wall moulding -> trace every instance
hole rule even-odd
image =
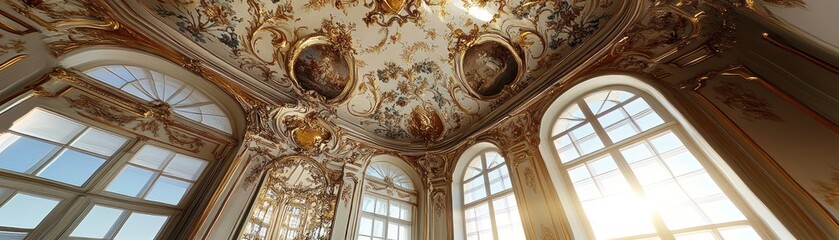
[[[690,90],[695,92],[704,87],[705,82],[718,76],[735,76],[745,80],[758,82],[760,85],[799,109],[803,113],[810,117],[824,127],[839,135],[839,126],[814,110],[808,107],[792,96],[765,79],[765,78],[758,76],[746,67],[741,65],[734,65],[722,70],[706,72],[693,79],[690,79],[682,82],[681,88]]]
[[[782,49],[806,60],[836,75],[839,75],[839,67],[836,66],[811,55],[790,44],[785,40],[781,38],[767,32],[761,33],[761,38],[777,47]]]
[[[814,122],[824,123],[820,126],[831,130],[837,126],[835,124],[822,122],[817,114],[782,91],[777,89],[773,85],[744,66],[738,65],[733,65],[720,70],[711,71],[700,74],[692,79],[682,82],[681,88],[689,93],[689,97],[698,100],[698,104],[715,118],[721,120],[722,126],[731,131],[726,131],[739,142],[743,143],[749,148],[751,153],[757,154],[760,168],[766,169],[766,173],[758,173],[757,169],[748,170],[747,175],[763,175],[767,174],[773,178],[780,180],[781,186],[791,188],[796,207],[778,207],[777,203],[773,203],[776,207],[771,210],[781,212],[789,219],[795,219],[794,223],[788,220],[784,222],[791,231],[795,230],[799,235],[814,239],[828,239],[824,231],[819,230],[819,226],[831,226],[827,228],[836,229],[839,225],[826,208],[798,181],[792,176],[772,154],[762,147],[760,143],[739,124],[710,98],[700,91],[710,84],[709,80],[720,81],[718,77],[730,77],[749,82],[755,82],[770,94],[787,103],[794,109],[798,110]],[[816,213],[815,217],[809,212]],[[782,203],[786,205],[791,203]],[[802,205],[798,203],[807,203]]]

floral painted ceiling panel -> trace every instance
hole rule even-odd
[[[142,0],[145,10],[222,60],[267,84],[292,89],[303,98],[311,98],[331,109],[352,128],[368,132],[380,139],[404,143],[437,141],[475,128],[474,124],[506,103],[509,98],[536,81],[553,66],[561,62],[576,48],[580,47],[603,27],[624,2],[615,0],[287,0]]]

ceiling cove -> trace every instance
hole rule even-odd
[[[454,142],[478,130],[488,117],[498,118],[513,107],[539,92],[536,88],[552,82],[594,54],[596,45],[603,45],[612,39],[605,39],[632,7],[634,1],[609,0],[332,0],[141,0],[116,3],[140,17],[144,25],[166,28],[160,32],[180,35],[160,38],[174,45],[202,55],[205,62],[226,64],[225,68],[258,81],[257,87],[287,93],[299,100],[312,103],[333,113],[335,121],[350,132],[383,146],[428,146]]]

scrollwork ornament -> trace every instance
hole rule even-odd
[[[396,23],[400,26],[409,21],[414,22],[419,21],[422,16],[421,12],[418,9],[423,0],[370,0],[370,2],[363,3],[365,7],[372,8],[362,20],[369,26],[373,24],[377,24],[383,27],[389,27]]]

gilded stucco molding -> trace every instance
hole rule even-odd
[[[779,48],[805,59],[809,62],[821,67],[826,70],[834,74],[839,75],[839,67],[824,61],[788,43],[784,40],[770,33],[765,32],[761,34],[761,38],[774,45]]]
[[[839,208],[839,169],[835,168],[834,167],[832,175],[830,179],[825,181],[815,181],[818,187],[816,190],[821,196],[823,200],[835,208]]]
[[[823,231],[818,230],[821,226],[815,223],[826,224],[834,228],[838,226],[836,221],[818,201],[801,185],[767,152],[727,114],[707,97],[699,91],[703,86],[703,82],[723,76],[732,76],[748,81],[756,81],[779,97],[788,101],[793,101],[793,98],[786,98],[783,92],[773,90],[773,86],[743,66],[735,65],[722,69],[703,73],[690,80],[682,82],[681,88],[689,92],[701,107],[707,110],[727,128],[726,133],[731,137],[737,138],[749,148],[751,152],[760,156],[756,166],[764,167],[770,171],[769,176],[779,180],[782,185],[790,189],[781,191],[791,191],[794,196],[777,196],[789,200],[794,199],[802,201],[807,205],[808,212],[795,203],[786,208],[774,209],[795,220],[792,224],[796,227],[799,233],[814,239],[828,239]]]
[[[233,83],[227,78],[205,66],[199,61],[183,55],[165,46],[120,22],[121,21],[105,0],[75,0],[57,1],[53,0],[37,1],[24,1],[6,0],[15,10],[49,31],[54,35],[46,39],[47,45],[53,55],[59,57],[74,51],[90,47],[107,45],[139,50],[157,55],[175,63],[208,80],[238,101],[243,108],[259,104],[263,102],[252,96],[243,88]]]
[[[717,56],[734,47],[736,43],[734,36],[736,27],[731,7],[719,1],[711,0],[698,1],[658,2],[647,11],[646,15],[637,22],[625,33],[620,37],[618,43],[612,46],[610,54],[596,65],[599,69],[630,71],[649,74],[655,78],[663,78],[671,75],[661,65],[668,63],[673,63],[680,68],[685,68],[699,63],[713,56]],[[684,50],[693,51],[688,54],[683,54]],[[675,56],[681,56],[674,59],[670,59]],[[690,56],[690,59],[682,59]]]
[[[756,74],[747,67],[740,65],[733,65],[720,70],[716,70],[703,73],[692,79],[681,82],[681,88],[700,94],[697,92],[705,86],[705,82],[721,76],[732,76],[737,77],[743,80],[756,82],[768,91],[792,105],[823,126],[835,133],[839,134],[839,126],[821,114],[807,106],[791,95],[779,88],[769,81],[762,77]],[[729,86],[729,88],[716,88],[715,90],[724,94],[723,101],[727,101],[732,107],[741,110],[747,118],[758,119],[781,120],[775,113],[767,112],[768,104],[746,92],[735,90],[738,88]]]

